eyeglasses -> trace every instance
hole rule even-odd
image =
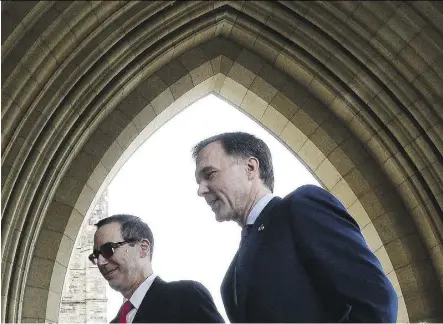
[[[88,256],[89,260],[95,265],[97,264],[97,261],[100,254],[104,257],[102,258],[108,259],[112,257],[115,251],[115,249],[127,243],[132,243],[138,240],[134,239],[131,239],[129,240],[124,241],[113,243],[115,242],[109,242],[102,245],[99,250],[92,251],[94,252]]]

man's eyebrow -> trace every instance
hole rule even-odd
[[[212,166],[206,166],[204,167],[200,170],[197,172],[196,177],[197,182],[199,182],[200,179],[202,175],[214,169]]]
[[[205,173],[215,168],[211,166],[207,166],[203,168],[200,170],[200,173]]]

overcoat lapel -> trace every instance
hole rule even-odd
[[[228,269],[222,282],[221,287],[222,297],[226,312],[229,318],[233,319],[237,318],[238,302],[237,298],[236,283],[236,262],[238,254],[238,251],[237,251]]]
[[[278,197],[274,197],[264,208],[255,222],[248,236],[248,238],[240,248],[236,256],[239,260],[233,263],[237,265],[237,272],[236,277],[238,290],[237,288],[238,316],[239,322],[244,322],[245,303],[247,292],[247,287],[251,276],[251,272],[253,269],[253,262],[257,252],[263,242],[269,222],[272,221],[272,213],[276,210],[275,208],[282,199]]]
[[[133,323],[143,323],[152,322],[156,317],[157,319],[158,312],[161,312],[161,305],[157,305],[158,302],[162,300],[161,296],[163,296],[167,285],[160,277],[156,277],[153,282],[151,286],[147,292],[134,318]]]

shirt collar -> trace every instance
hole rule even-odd
[[[254,206],[248,216],[247,219],[246,223],[247,225],[254,224],[261,212],[272,199],[275,196],[271,193],[268,193],[259,200]]]
[[[145,296],[152,284],[156,277],[156,275],[155,274],[151,274],[148,278],[145,279],[143,283],[139,286],[133,294],[130,299],[131,304],[135,307],[134,308],[138,310]]]

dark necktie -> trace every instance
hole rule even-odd
[[[248,235],[251,231],[253,226],[253,224],[248,224],[243,227],[241,233],[241,238],[239,250],[237,255],[237,259],[235,260],[234,273],[233,282],[234,302],[236,306],[237,308],[238,306],[238,290],[237,292],[238,286],[237,269],[240,255],[240,251],[245,240]]]
[[[242,244],[250,232],[253,226],[253,224],[247,224],[249,225],[245,225],[242,229],[241,234],[241,240],[240,245],[242,245]]]
[[[129,300],[128,300],[123,304],[122,309],[122,311],[121,311],[119,323],[127,323],[126,318],[128,313],[132,310],[133,306]]]

